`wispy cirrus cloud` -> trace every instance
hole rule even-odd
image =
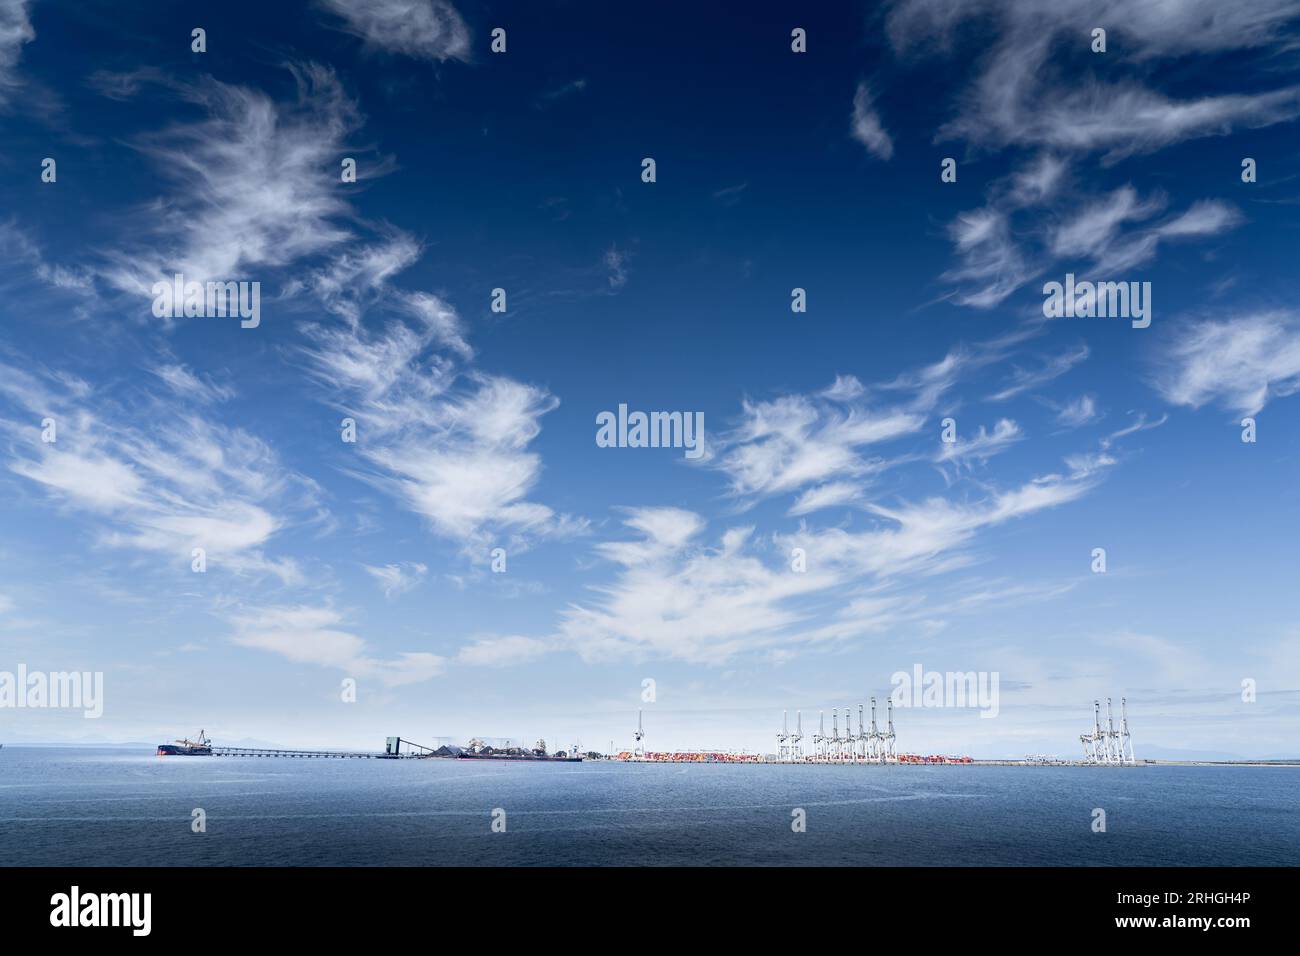
[[[1094,396],[1085,394],[1056,407],[1056,423],[1069,429],[1083,426],[1097,420],[1100,415]]]
[[[1140,201],[1133,186],[1125,186],[1100,199],[1085,205],[1078,213],[1055,229],[1050,237],[1050,250],[1057,258],[1083,256],[1097,259],[1114,240],[1124,222],[1144,220],[1159,212],[1164,203],[1161,196]]]
[[[1140,197],[1130,185],[1087,201],[1081,210],[1060,186],[1091,158],[1110,165],[1125,157],[1153,152],[1187,140],[1290,122],[1300,118],[1300,86],[1292,84],[1272,89],[1214,89],[1231,83],[1239,71],[1214,71],[1215,58],[1227,53],[1268,57],[1292,50],[1300,40],[1300,13],[1289,0],[1267,0],[1228,11],[1214,0],[1187,0],[1173,4],[1149,4],[1127,0],[1002,3],[986,0],[949,4],[928,0],[900,0],[889,7],[887,31],[895,51],[905,64],[936,55],[974,66],[953,104],[954,117],[939,130],[936,140],[960,139],[978,151],[1033,151],[1035,159],[1008,178],[992,183],[984,207],[959,213],[947,226],[958,262],[940,277],[956,287],[948,296],[955,303],[985,309],[996,306],[1056,261],[1103,274],[1148,263],[1165,241],[1212,237],[1236,226],[1243,218],[1233,205],[1206,198],[1164,221],[1152,222],[1166,201],[1162,195]],[[1157,88],[1171,62],[1198,56],[1210,81],[1197,96],[1180,98]],[[1110,42],[1104,55],[1089,51],[1094,27],[1106,28]],[[1026,222],[1025,210],[1041,214]],[[966,47],[983,52],[966,58]]]
[[[579,78],[542,91],[538,96],[535,104],[538,109],[546,109],[560,101],[583,92],[587,87],[587,79]]]
[[[21,58],[23,46],[35,39],[36,35],[30,19],[29,0],[0,0],[0,109],[4,109],[12,100],[20,84],[17,74],[17,68]]]
[[[1035,368],[1015,367],[1007,383],[996,392],[988,396],[987,401],[1002,402],[1055,380],[1089,357],[1090,349],[1083,343],[1051,357]]]
[[[403,562],[398,564],[389,564],[382,566],[363,565],[365,571],[377,581],[386,598],[391,598],[414,589],[426,575],[428,568],[423,562]]]
[[[290,661],[333,668],[351,677],[377,680],[389,687],[422,682],[442,674],[445,666],[445,658],[428,652],[403,652],[391,658],[376,658],[365,640],[343,628],[345,621],[343,614],[329,606],[287,605],[242,608],[228,616],[232,632],[229,640],[236,645],[274,653]]]
[[[631,254],[623,250],[619,250],[616,246],[612,246],[603,254],[602,263],[607,272],[608,290],[610,294],[616,294],[625,286],[628,280],[628,272],[627,265]]]
[[[1181,212],[1151,223],[1165,208],[1167,200],[1160,193],[1142,198],[1130,184],[1079,203],[1076,195],[1067,202],[1056,192],[1061,171],[1043,171],[1041,160],[995,183],[985,206],[958,214],[946,227],[960,264],[946,271],[940,278],[959,287],[949,295],[958,304],[984,309],[994,307],[1053,264],[1081,274],[1101,275],[1139,266],[1153,260],[1162,242],[1209,238],[1237,227],[1244,219],[1238,208],[1222,200],[1198,200]],[[1049,228],[1026,222],[1028,211],[1056,220]]]
[[[752,526],[730,527],[713,542],[702,541],[707,524],[701,514],[676,508],[631,508],[624,523],[637,537],[599,544],[596,552],[616,566],[613,580],[592,587],[597,596],[563,611],[553,641],[589,659],[664,658],[718,665],[744,654],[791,648],[812,643],[860,636],[930,611],[923,595],[908,592],[902,585],[958,568],[971,561],[965,551],[984,530],[1078,500],[1091,490],[1114,460],[1108,457],[1084,456],[1067,465],[1068,473],[1047,475],[974,501],[934,497],[889,507],[876,503],[864,506],[878,524],[865,530],[803,528],[765,542],[755,540]],[[802,571],[791,566],[790,556],[800,552],[806,559]],[[837,609],[828,623],[811,624],[829,609]]]
[[[938,361],[901,373],[890,380],[869,385],[850,375],[841,375],[819,392],[790,394],[766,401],[744,399],[739,424],[711,439],[708,466],[723,472],[730,481],[729,494],[745,503],[785,494],[801,493],[788,513],[798,515],[854,501],[872,476],[917,456],[904,454],[889,458],[868,454],[870,450],[918,433],[932,414],[964,377],[1002,361],[1039,332],[1034,326],[1023,326],[990,340],[955,346]]]
[[[483,638],[461,648],[456,657],[458,663],[472,666],[495,667],[515,666],[534,661],[553,648],[548,643],[539,639],[522,636],[506,636],[500,637]]]
[[[542,389],[506,378],[458,368],[454,358],[462,341],[454,311],[437,297],[422,295],[420,308],[374,332],[360,324],[345,326],[310,324],[303,328],[309,344],[300,351],[337,406],[356,417],[360,438],[354,447],[361,462],[353,472],[396,498],[403,506],[427,519],[433,531],[486,560],[485,544],[502,534],[515,551],[540,538],[581,533],[586,522],[559,514],[527,497],[541,475],[541,458],[528,447],[540,431],[540,418],[555,408],[559,401]]]
[[[857,483],[846,481],[831,481],[808,489],[800,495],[787,512],[791,516],[801,516],[828,508],[850,505],[860,500],[863,495],[863,488]]]
[[[382,303],[393,293],[390,280],[419,260],[424,248],[416,237],[404,231],[387,227],[375,241],[352,243],[340,249],[328,262],[307,271],[305,276],[291,280],[284,288],[284,296],[291,298],[307,290],[315,295],[328,311],[355,324],[367,309]]]
[[[1001,302],[1035,275],[1039,268],[1031,265],[1012,233],[1010,216],[990,206],[958,214],[949,224],[947,230],[961,264],[946,271],[942,277],[945,281],[966,286],[965,290],[953,295],[957,303],[980,308],[989,308]]]
[[[435,61],[469,61],[471,36],[468,25],[453,5],[445,0],[365,0],[359,3],[352,0],[318,0],[325,9],[343,20],[345,30],[361,39],[371,48],[415,58]]]
[[[624,523],[640,536],[628,541],[606,542],[596,550],[619,568],[614,581],[597,587],[598,600],[564,610],[555,640],[591,661],[628,655],[677,658],[698,663],[721,663],[742,652],[779,642],[783,630],[801,619],[789,601],[830,587],[833,578],[818,570],[799,575],[771,567],[752,551],[751,528],[730,528],[713,547],[698,542],[706,521],[697,513],[671,508],[632,508]]]
[[[918,431],[926,419],[922,412],[905,408],[874,406],[866,397],[864,386],[853,377],[841,377],[829,388],[813,395],[790,395],[767,401],[744,401],[740,426],[718,437],[711,464],[729,476],[732,494],[741,498],[759,498],[788,493],[835,478],[863,478],[877,467],[862,454],[866,448]],[[805,499],[804,507],[816,499]]]
[[[848,574],[871,574],[883,579],[952,567],[951,553],[970,542],[982,530],[1080,499],[1095,486],[1107,464],[1093,461],[1086,467],[1067,464],[1068,472],[1040,476],[1017,487],[993,492],[974,502],[935,497],[896,506],[873,504],[868,510],[882,520],[881,527],[859,532],[837,527],[819,531],[807,530],[779,537],[783,547],[799,546],[819,561]]]
[[[83,268],[52,263],[32,236],[13,219],[0,222],[0,252],[8,263],[25,266],[33,277],[46,287],[82,296],[93,289],[93,274]]]
[[[933,460],[940,465],[968,466],[973,463],[985,461],[989,458],[1006,450],[1013,444],[1024,437],[1021,427],[1013,420],[1004,418],[999,420],[990,431],[982,424],[971,437],[958,436],[955,441],[942,443]]]
[[[883,160],[889,160],[893,153],[893,139],[884,128],[874,105],[874,98],[871,88],[863,82],[858,84],[854,95],[850,120],[850,131],[853,138],[864,145],[871,154]]]
[[[1125,186],[1087,205],[1075,216],[1062,223],[1050,236],[1050,251],[1058,259],[1082,258],[1092,261],[1091,271],[1095,274],[1111,273],[1144,264],[1154,257],[1161,241],[1210,237],[1234,228],[1243,220],[1235,206],[1219,200],[1200,200],[1181,213],[1148,227],[1124,233],[1124,223],[1147,220],[1159,213],[1165,205],[1165,197],[1157,195],[1140,200],[1132,186]]]
[[[979,59],[969,86],[958,99],[955,117],[939,132],[939,138],[958,138],[984,146],[1037,146],[1077,152],[1104,151],[1108,162],[1135,153],[1151,152],[1183,140],[1289,121],[1300,115],[1300,86],[1272,90],[1210,92],[1192,99],[1176,99],[1149,86],[1156,63],[1190,55],[1212,56],[1234,50],[1281,50],[1294,42],[1297,10],[1289,0],[1269,0],[1228,9],[1213,0],[1188,0],[1172,4],[1151,4],[1126,0],[1069,0],[1007,4],[986,0],[951,5],[930,0],[902,0],[891,7],[886,29],[899,56],[950,53],[961,40],[959,29],[971,24],[970,35],[992,45]],[[1086,68],[1091,30],[1099,25],[1110,31],[1105,78],[1078,74]]]
[[[167,198],[135,214],[131,240],[103,253],[105,263],[99,270],[109,284],[128,293],[151,297],[152,284],[179,271],[189,281],[229,280],[282,268],[337,247],[353,235],[350,206],[338,186],[337,162],[346,139],[361,124],[361,113],[331,69],[315,64],[289,65],[296,89],[295,99],[278,102],[261,90],[205,78],[192,82],[163,81],[167,89],[206,112],[206,119],[172,125],[139,138],[133,145],[153,160],[162,177],[174,187]]]
[[[1300,389],[1300,316],[1290,310],[1271,310],[1219,320],[1191,321],[1181,328],[1161,358],[1155,381],[1156,388],[1169,403],[1196,408],[1214,402],[1240,415],[1254,415],[1272,400],[1292,395]]]
[[[43,492],[50,504],[92,517],[97,524],[95,544],[161,553],[174,568],[190,565],[194,548],[203,548],[210,570],[272,574],[288,584],[302,580],[296,560],[268,558],[264,549],[294,518],[306,521],[316,499],[315,483],[286,469],[270,445],[246,431],[190,412],[177,413],[160,394],[146,392],[142,404],[125,406],[77,378],[30,367],[24,369],[0,363],[0,395],[18,415],[0,418],[0,428],[8,441],[5,466]],[[53,441],[42,440],[45,419],[53,420]],[[164,381],[176,374],[165,368],[153,370]]]
[[[163,363],[151,367],[149,371],[164,383],[175,395],[204,404],[218,403],[229,400],[235,393],[231,387],[214,382],[211,376],[195,372],[185,365],[177,363]]]

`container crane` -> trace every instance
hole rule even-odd
[[[790,736],[788,729],[788,711],[783,711],[783,719],[781,731],[776,735],[777,749],[777,759],[780,763],[786,761],[788,757],[788,743]]]

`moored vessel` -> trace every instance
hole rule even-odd
[[[199,756],[211,756],[213,752],[210,738],[206,738],[205,732],[201,729],[196,742],[185,739],[159,745],[156,752],[158,756],[178,755]]]

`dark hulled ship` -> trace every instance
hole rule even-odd
[[[212,749],[211,740],[205,736],[204,730],[200,730],[197,742],[184,739],[159,745],[156,752],[158,756],[177,755],[200,756],[212,756]]]

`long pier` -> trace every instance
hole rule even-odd
[[[211,756],[248,757],[277,757],[310,758],[367,759],[378,759],[388,756],[382,753],[360,752],[326,751],[250,748],[226,747],[213,746]]]
[[[247,757],[343,759],[414,759],[432,756],[435,749],[398,737],[389,737],[386,742],[385,752],[362,752],[273,748],[250,748],[215,746],[211,748],[211,756]]]

